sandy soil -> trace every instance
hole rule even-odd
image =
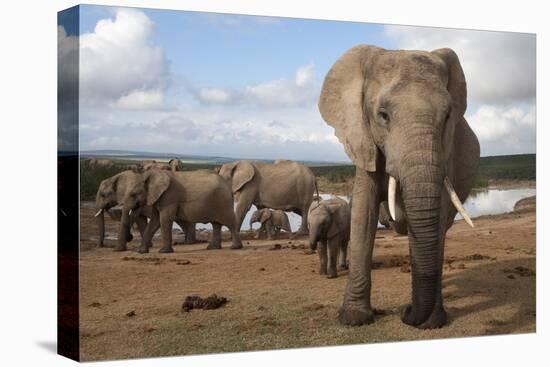
[[[175,246],[174,254],[158,254],[158,240],[150,254],[142,255],[132,251],[114,252],[109,248],[96,248],[93,238],[96,234],[92,209],[83,207],[81,223],[81,355],[84,360],[111,359],[331,345],[534,332],[536,319],[535,294],[535,269],[536,243],[534,206],[515,213],[475,218],[476,229],[472,230],[461,220],[448,232],[444,273],[444,295],[450,323],[442,329],[423,331],[407,326],[400,321],[399,311],[410,299],[410,275],[407,263],[408,239],[386,230],[378,231],[374,256],[377,269],[373,271],[373,304],[379,312],[375,324],[359,327],[344,327],[335,320],[346,281],[346,271],[340,270],[338,279],[328,279],[318,274],[318,256],[306,250],[307,239],[252,240],[250,234],[243,233],[245,250],[230,250],[228,240],[223,243],[224,249],[207,251],[204,244]],[[221,308],[210,310],[194,309],[188,312],[180,311],[184,300],[189,295],[209,296],[214,293],[229,301]],[[106,229],[115,234],[117,224],[108,220]],[[129,247],[136,248],[139,242],[135,239]]]

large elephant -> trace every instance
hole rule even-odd
[[[297,234],[307,234],[307,215],[309,207],[314,198],[314,193],[317,187],[315,176],[311,170],[305,166],[296,162],[287,160],[279,160],[272,164],[256,161],[248,161],[242,160],[223,165],[218,173],[230,183],[237,202],[236,213],[240,230],[246,214],[253,203],[258,209],[269,208],[295,212],[303,218]]]
[[[255,238],[260,238],[261,232],[267,232],[268,239],[272,239],[273,235],[277,235],[281,229],[285,230],[287,233],[291,233],[291,229],[289,220],[287,215],[284,211],[280,210],[273,210],[268,208],[264,208],[254,212],[251,216],[250,221],[250,227],[252,230],[252,225],[257,222],[261,223],[261,226],[258,230]]]
[[[110,209],[122,203],[124,198],[135,183],[140,180],[141,174],[128,170],[115,175],[104,180],[100,184],[96,196],[96,209],[97,211],[95,215],[99,233],[98,242],[98,247],[103,247],[104,243],[105,232],[104,213],[108,212],[112,219],[116,221],[121,221],[121,213],[113,212]],[[147,223],[147,219],[152,215],[150,207],[145,206],[133,212],[129,217],[125,225],[121,224],[119,228],[118,241],[118,245],[113,249],[116,251],[125,251],[127,242],[132,240],[131,227],[135,222],[143,239]],[[185,239],[184,243],[195,243],[195,224],[178,221],[178,224],[185,233]]]
[[[213,223],[213,237],[207,249],[221,249],[221,228],[224,224],[231,232],[233,243],[231,249],[241,249],[242,245],[237,227],[235,215],[233,209],[233,199],[231,188],[225,180],[215,173],[202,171],[176,172],[161,170],[149,170],[140,176],[139,180],[135,181],[123,200],[122,222],[127,224],[134,211],[147,206],[152,207],[152,216],[147,226],[139,252],[143,253],[148,252],[153,234],[160,228],[163,247],[158,251],[162,253],[172,253],[172,226],[174,221]]]
[[[326,75],[319,100],[319,110],[324,120],[335,129],[335,133],[356,167],[351,218],[350,270],[342,307],[339,311],[339,322],[351,325],[369,324],[375,320],[370,301],[372,253],[379,214],[379,202],[388,201],[388,209],[394,221],[407,226],[412,268],[412,302],[403,310],[401,318],[404,323],[420,328],[438,328],[446,323],[447,317],[443,302],[441,284],[445,236],[453,222],[457,209],[470,224],[462,206],[470,191],[479,162],[480,150],[478,140],[464,118],[466,107],[466,82],[458,57],[452,49],[439,49],[431,52],[419,51],[389,51],[374,46],[360,45],[349,50],[340,57]]]
[[[351,213],[349,204],[344,200],[340,198],[333,198],[317,203],[315,202],[311,204],[308,217],[309,237],[310,248],[318,251],[320,262],[320,274],[327,275],[327,278],[337,278],[337,273],[336,269],[337,259],[341,268],[347,268],[347,249],[350,236],[350,221]]]

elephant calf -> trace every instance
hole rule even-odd
[[[338,198],[333,198],[317,202],[313,202],[310,207],[308,216],[309,238],[310,246],[312,250],[318,249],[320,261],[320,274],[326,274],[328,278],[337,278],[336,264],[339,256],[339,266],[347,269],[347,248],[350,237],[350,223],[351,213],[350,206],[345,200]]]
[[[254,212],[251,217],[250,222],[250,227],[252,230],[252,224],[257,222],[261,223],[261,227],[257,232],[255,237],[256,239],[260,238],[262,232],[267,232],[268,239],[272,239],[273,235],[277,235],[281,229],[285,230],[287,233],[291,233],[291,229],[288,217],[284,211],[280,210],[273,210],[268,208],[264,208]]]

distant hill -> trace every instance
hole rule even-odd
[[[142,151],[120,150],[84,150],[80,152],[81,158],[97,158],[117,160],[140,160],[153,159],[162,161],[163,160],[168,160],[176,158],[186,162],[208,164],[222,164],[243,159],[251,159],[249,158],[211,156],[193,155],[174,153],[159,153]],[[296,161],[311,166],[320,166],[345,165],[350,163],[340,162],[310,161],[298,160]],[[255,158],[255,159],[271,163],[274,159],[269,159]]]

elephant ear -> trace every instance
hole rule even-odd
[[[373,46],[361,45],[350,49],[339,58],[327,74],[324,81],[319,101],[319,110],[324,120],[335,129],[335,134],[343,145],[347,154],[356,166],[371,172],[376,171],[377,149],[370,130],[367,111],[363,111],[363,92],[366,84],[369,80],[367,71],[371,64],[374,56],[383,50]]]
[[[272,214],[272,211],[268,209],[263,209],[261,212],[260,218],[259,219],[262,224],[264,223],[271,218]]]
[[[448,77],[447,88],[452,99],[452,113],[457,119],[463,117],[467,106],[467,94],[465,77],[458,57],[452,49],[446,48],[441,48],[431,52],[441,58],[447,66],[448,72]]]
[[[433,50],[432,53],[438,56],[444,63],[447,67],[447,89],[451,97],[451,110],[449,116],[449,121],[453,123],[447,123],[444,133],[444,140],[450,143],[444,145],[444,149],[445,161],[449,160],[452,152],[458,148],[453,144],[454,140],[452,136],[456,135],[456,131],[464,117],[467,105],[467,94],[465,77],[457,55],[452,49],[446,48]]]
[[[148,171],[144,175],[144,180],[145,184],[147,205],[150,206],[154,205],[158,201],[160,197],[168,188],[170,183],[170,179],[169,175],[161,170],[157,170],[153,169]]]
[[[250,162],[244,161],[240,161],[234,166],[232,174],[232,190],[234,194],[241,189],[244,185],[253,179],[255,172],[254,166]]]

